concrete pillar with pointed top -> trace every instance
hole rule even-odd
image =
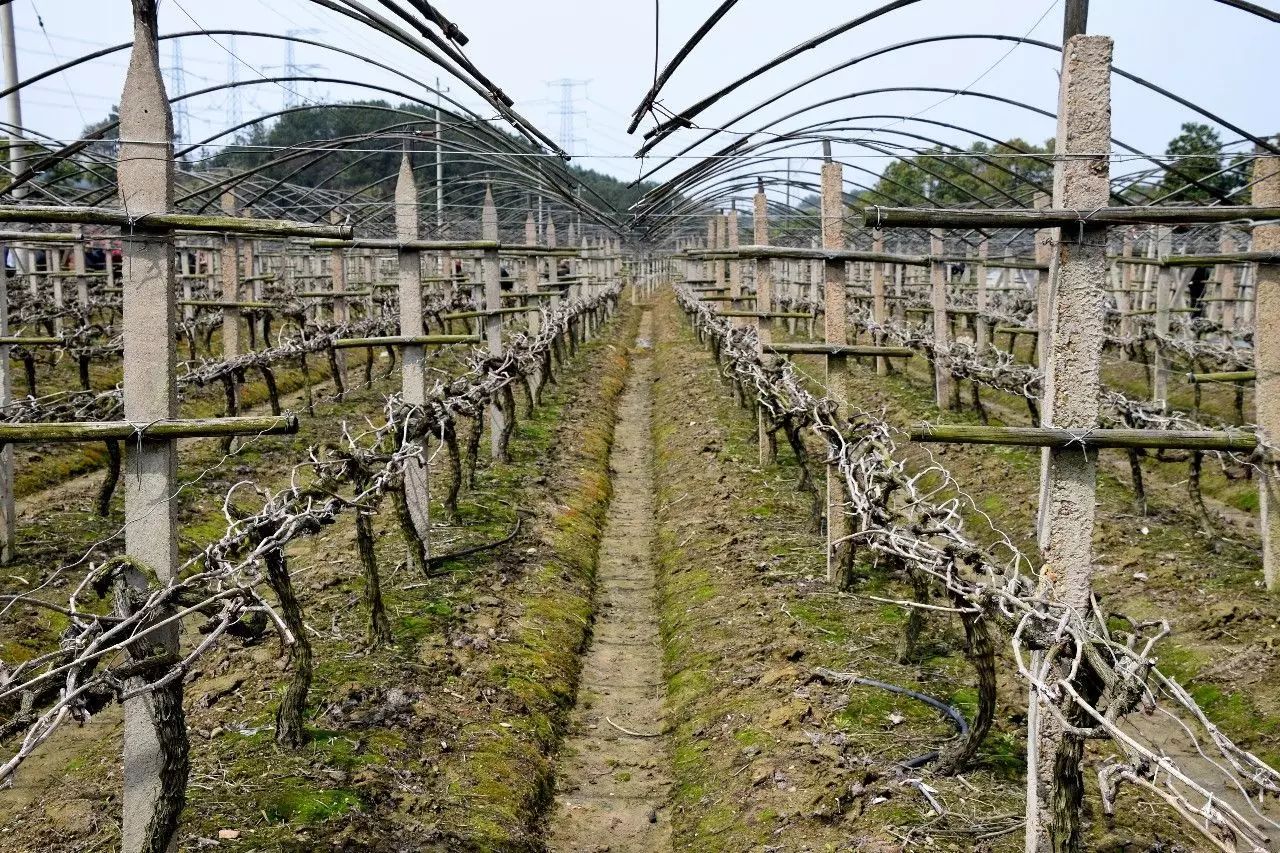
[[[493,310],[501,305],[501,283],[499,254],[497,249],[484,249],[481,260],[484,301],[486,310]],[[481,222],[481,239],[495,242],[499,241],[498,215],[491,188],[486,186],[483,204]],[[502,411],[495,402],[489,405],[490,446],[492,455],[496,460],[505,461],[505,448],[501,438],[505,420]],[[490,314],[483,317],[484,337],[488,353],[493,357],[502,353],[502,317],[498,314]]]
[[[118,187],[122,205],[141,221],[123,234],[123,398],[125,419],[145,423],[177,416],[173,233],[144,226],[146,215],[171,212],[174,205],[173,127],[169,104],[159,66],[156,0],[134,0],[134,39],[120,105]],[[123,825],[121,848],[128,853],[144,849],[172,849],[173,833],[185,795],[187,760],[185,725],[182,718],[182,679],[165,688],[125,701]],[[125,553],[148,571],[131,567],[126,573],[126,583],[143,595],[171,580],[177,565],[176,441],[140,438],[128,442],[121,482],[125,493]],[[177,625],[155,631],[147,637],[148,654],[179,651]]]
[[[420,251],[400,247],[397,252],[398,267],[397,274],[400,320],[400,334],[404,336],[422,336],[424,331]],[[409,155],[406,151],[402,156],[394,192],[396,240],[405,243],[418,239],[419,223],[418,194]],[[404,478],[407,502],[414,525],[423,541],[430,542],[429,491],[429,473],[425,453],[406,464]],[[406,404],[416,406],[424,404],[426,396],[425,347],[418,345],[405,345],[402,350],[402,396]]]
[[[528,255],[526,259],[524,271],[525,278],[524,291],[529,294],[537,294],[539,290],[539,258],[535,255]],[[530,335],[537,335],[540,329],[542,303],[540,299],[528,299],[525,304],[529,309],[526,315]],[[524,240],[527,245],[534,246],[538,244],[538,232],[533,211],[529,210],[525,223]]]
[[[559,282],[559,259],[551,255],[548,259],[548,283],[550,291],[549,309],[554,310],[558,308],[561,302]],[[553,249],[557,248],[557,230],[554,220],[548,214],[546,226],[546,247]]]

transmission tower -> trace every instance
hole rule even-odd
[[[227,47],[228,55],[228,66],[227,73],[229,82],[232,86],[228,89],[229,107],[228,112],[232,127],[238,126],[242,120],[242,107],[240,90],[235,84],[240,81],[239,67],[240,61],[236,53],[236,35],[229,35]]]
[[[586,143],[584,138],[576,136],[575,127],[575,118],[579,115],[585,115],[585,111],[576,109],[576,91],[579,86],[584,87],[592,81],[565,78],[547,82],[548,86],[559,86],[561,95],[559,108],[557,112],[560,119],[559,144],[562,149],[571,156],[575,155],[578,143]]]
[[[297,64],[294,38],[298,36],[317,34],[322,31],[312,28],[295,28],[286,31],[284,63],[281,67],[285,75],[291,77],[297,77],[314,70],[321,70],[325,66],[317,64]],[[290,82],[285,85],[284,108],[297,107],[301,97],[300,93],[301,83]]]
[[[169,88],[174,101],[173,112],[175,140],[186,143],[191,141],[190,119],[187,102],[180,97],[186,94],[185,79],[185,72],[181,39],[175,38],[170,40],[171,53],[170,82]]]

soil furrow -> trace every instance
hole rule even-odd
[[[642,319],[630,381],[622,400],[610,463],[614,494],[608,514],[600,552],[592,643],[586,655],[570,735],[563,747],[548,843],[553,851],[658,851],[670,848],[668,759],[661,734],[664,698],[652,541],[654,533],[651,418],[652,396],[651,317],[647,311]]]

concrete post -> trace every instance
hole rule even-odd
[[[424,334],[420,251],[400,247],[398,254],[398,288],[400,319],[400,334],[406,336],[420,336]],[[402,156],[394,193],[396,239],[404,244],[419,238],[418,194],[409,155],[406,151]],[[404,481],[408,508],[418,534],[426,544],[430,542],[429,491],[429,472],[424,448],[423,455],[405,464]],[[406,404],[414,406],[423,405],[426,396],[425,347],[417,345],[405,345],[402,350],[402,395]]]
[[[178,273],[180,277],[180,288],[184,302],[189,302],[194,298],[193,271],[190,262],[190,254],[188,248],[182,245],[177,245],[178,257]],[[194,306],[189,304],[181,306],[181,313],[184,323],[190,323],[194,318]]]
[[[735,251],[739,248],[740,242],[738,224],[738,214],[735,207],[730,210],[725,219],[724,223],[726,236],[725,247],[730,250]],[[727,262],[729,278],[729,295],[735,299],[742,296],[742,261],[737,261]],[[742,307],[736,303],[729,303],[737,307]]]
[[[501,305],[500,263],[498,249],[484,249],[482,256],[482,273],[485,310],[493,310]],[[497,403],[490,403],[489,410],[490,445],[492,457],[497,461],[505,461],[505,446],[501,439],[504,426],[504,416]],[[499,241],[498,215],[491,188],[486,187],[482,210],[481,229],[481,239],[495,242]],[[502,319],[500,314],[489,314],[484,317],[484,334],[488,352],[492,356],[500,355],[502,351],[501,329]]]
[[[1238,293],[1235,264],[1219,264],[1217,276],[1220,284],[1219,293],[1221,300],[1221,324],[1229,337],[1234,337],[1237,313],[1236,304]],[[1224,226],[1219,243],[1219,251],[1223,253],[1235,252],[1237,248],[1235,241]]]
[[[984,236],[979,239],[977,250],[978,254],[978,261],[974,269],[977,295],[976,300],[977,313],[974,326],[975,336],[975,346],[979,354],[983,352],[991,345],[991,328],[985,316],[990,312],[990,296],[988,288],[988,272],[986,262],[989,256],[989,240]]]
[[[1173,277],[1171,268],[1161,266],[1158,270],[1155,293],[1155,331],[1156,339],[1153,343],[1153,350],[1151,366],[1152,394],[1153,402],[1162,410],[1167,408],[1168,394],[1168,379],[1171,367],[1168,356],[1159,341],[1169,335],[1171,326],[1171,313],[1173,294]],[[1167,227],[1156,226],[1156,242],[1159,260],[1164,260],[1171,252],[1171,232]]]
[[[240,298],[239,239],[231,235],[224,235],[220,255],[221,295],[224,302],[238,302]],[[222,355],[225,360],[241,354],[241,313],[239,307],[227,305],[222,308]],[[236,215],[236,201],[233,192],[224,192],[221,197],[221,206],[223,214]]]
[[[842,587],[849,583],[843,566],[849,543],[838,544],[850,533],[849,521],[844,512],[845,490],[839,471],[834,465],[826,470],[827,580]],[[844,212],[842,165],[831,160],[830,142],[824,142],[824,162],[821,172],[821,226],[822,248],[835,251],[844,248],[843,216]],[[824,310],[824,339],[826,343],[844,345],[848,343],[845,288],[846,268],[843,261],[824,261],[823,266]],[[848,399],[846,357],[842,355],[827,355],[825,382],[828,396],[842,405]]]
[[[14,461],[13,444],[7,443],[0,447],[0,565],[7,565],[12,561],[16,518],[16,511],[13,487],[14,483]],[[8,301],[9,278],[5,261],[9,247],[0,243],[0,336],[9,336]],[[12,380],[10,360],[10,346],[0,344],[0,408],[6,407],[12,403]]]
[[[1051,328],[1046,360],[1043,423],[1047,426],[1085,430],[1098,425],[1101,355],[1104,336],[1104,293],[1107,269],[1105,228],[1084,224],[1061,231],[1055,256],[1056,280],[1050,296]],[[1092,209],[1109,204],[1110,98],[1111,39],[1077,34],[1068,41],[1063,54],[1054,173],[1054,207]],[[1096,453],[1074,447],[1046,451],[1042,468],[1039,542],[1044,560],[1040,580],[1042,594],[1082,613],[1088,608],[1092,565],[1091,543],[1096,505]],[[1050,835],[1054,814],[1079,813],[1083,782],[1078,776],[1082,744],[1075,738],[1065,738],[1055,720],[1041,711],[1039,698],[1031,697],[1027,822],[1027,849],[1046,852],[1053,849]],[[1075,769],[1076,778],[1065,786],[1055,781],[1054,764],[1060,758]]]
[[[341,248],[333,248],[330,253],[330,264],[331,290],[336,293],[344,293],[347,289],[348,273],[346,251]],[[339,326],[347,324],[349,320],[347,300],[342,296],[335,295],[332,299],[331,315],[333,324]],[[347,366],[346,351],[341,349],[336,352],[336,362],[345,387]],[[341,214],[336,210],[330,210],[330,224],[341,224]]]
[[[930,234],[930,286],[934,348],[939,353],[945,352],[950,346],[950,329],[947,308],[947,265],[942,259],[945,250],[942,229],[933,229]],[[952,389],[954,380],[941,357],[935,357],[933,361],[936,406],[941,410],[952,408]]]
[[[123,233],[123,395],[125,419],[145,423],[177,416],[173,233],[147,228],[145,216],[173,210],[174,176],[172,119],[158,60],[157,0],[134,0],[134,40],[120,104],[120,136],[118,186],[122,206],[141,220]],[[182,711],[182,679],[169,686],[125,702],[123,823],[122,850],[172,849],[177,817],[185,797],[187,750]],[[176,472],[176,441],[141,438],[127,442],[123,477],[126,555],[154,574],[154,580],[163,585],[171,580],[177,563]],[[160,649],[176,654],[179,647],[178,628],[174,625],[148,636],[148,655]],[[130,567],[125,582],[144,595],[154,587],[145,571]],[[169,829],[160,829],[161,843],[153,846],[156,823]]]
[[[1274,449],[1280,441],[1280,335],[1276,331],[1280,324],[1280,262],[1258,262],[1256,267],[1254,352],[1256,375],[1255,394],[1256,416],[1265,461],[1260,491],[1260,506],[1264,561],[1264,577],[1268,591],[1280,586],[1280,478],[1277,474],[1277,454]],[[1280,159],[1258,151],[1253,167],[1252,203],[1257,206],[1280,206]],[[1252,251],[1270,253],[1273,258],[1280,254],[1280,224],[1267,223],[1254,226],[1252,234]]]
[[[525,276],[524,292],[531,294],[538,294],[540,280],[539,271],[539,260],[537,255],[528,255],[526,259],[524,272]],[[537,299],[532,299],[527,302],[529,309],[527,316],[528,329],[531,336],[536,336],[540,332],[541,312],[541,301]],[[533,212],[531,209],[526,217],[524,240],[527,245],[534,246],[538,244],[538,230]]]
[[[1133,291],[1134,265],[1122,262],[1119,266],[1119,289],[1116,300],[1117,308],[1120,312],[1119,327],[1120,338],[1127,340],[1132,334],[1132,319],[1130,315],[1136,304],[1135,295]],[[1132,258],[1134,250],[1134,240],[1131,232],[1127,231],[1123,237],[1121,254],[1123,258]],[[1121,348],[1121,360],[1126,361],[1130,358],[1128,346]]]
[[[46,261],[48,276],[52,286],[52,297],[54,307],[58,313],[54,318],[54,334],[60,335],[64,327],[64,319],[61,315],[61,311],[65,308],[64,279],[61,274],[62,270],[61,258],[62,250],[54,246],[49,246],[46,250]]]
[[[887,304],[885,286],[885,264],[876,261],[871,268],[872,322],[877,325],[884,325],[887,320],[886,308]],[[872,251],[877,252],[884,252],[885,243],[883,233],[880,229],[874,229],[872,235]],[[888,374],[889,366],[887,359],[877,356],[875,360],[876,374],[883,377]],[[884,345],[884,333],[877,331],[872,334],[872,344],[877,345]]]
[[[1047,360],[1046,351],[1051,325],[1051,295],[1053,284],[1053,271],[1040,270],[1036,273],[1037,279],[1037,296],[1036,325],[1038,332],[1035,343],[1035,363],[1043,370]],[[1035,232],[1034,255],[1037,264],[1052,264],[1052,246],[1057,236],[1056,229],[1042,229]],[[1041,209],[1048,207],[1051,200],[1049,196],[1042,193],[1035,193],[1034,208]]]
[[[72,229],[76,235],[76,240],[72,250],[72,261],[75,278],[77,305],[82,309],[87,309],[89,304],[89,286],[87,274],[83,226],[77,225]]]
[[[754,272],[756,292],[756,310],[762,312],[773,311],[773,288],[771,263],[769,259],[761,258],[754,261]],[[753,200],[753,242],[757,245],[768,245],[770,240],[768,223],[767,200],[763,187],[763,180],[759,180]],[[776,448],[768,433],[768,419],[762,406],[758,412],[758,434],[759,462],[762,467],[772,465],[776,460]],[[765,347],[772,342],[772,319],[765,317],[759,319],[757,325],[758,344],[762,354]]]
[[[558,286],[559,278],[559,259],[553,256],[548,258],[548,283],[550,287],[550,293],[549,310],[555,310],[560,304],[560,290]],[[546,230],[546,247],[553,249],[557,248],[557,230],[554,222],[548,214]]]

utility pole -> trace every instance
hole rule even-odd
[[[0,36],[3,40],[5,88],[13,90],[6,99],[6,117],[9,143],[8,158],[11,175],[15,176],[22,170],[26,149],[25,142],[21,134],[22,116],[20,95],[16,88],[19,83],[12,4],[5,4],[0,10]],[[23,186],[17,188],[14,193],[15,200],[20,201],[27,195],[27,188]]]

